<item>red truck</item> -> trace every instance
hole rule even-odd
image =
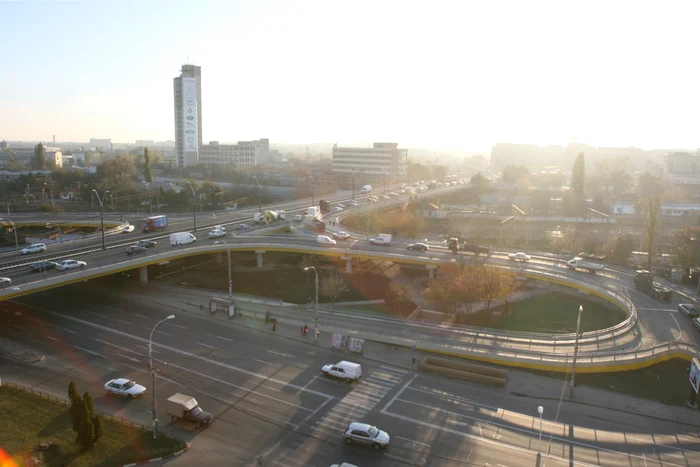
[[[168,218],[164,215],[150,217],[145,220],[141,230],[144,233],[153,232],[167,228],[168,224]]]

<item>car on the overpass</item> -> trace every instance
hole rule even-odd
[[[696,318],[700,316],[700,308],[693,304],[684,303],[686,304],[678,304],[678,311],[687,316],[692,318]]]
[[[429,246],[427,244],[421,243],[415,243],[407,245],[406,249],[409,250],[420,251],[424,251],[422,252],[429,250]]]
[[[35,253],[39,253],[45,251],[47,248],[45,244],[43,243],[35,243],[37,244],[32,244],[24,248],[20,251],[22,255],[25,255]]]
[[[335,238],[341,240],[345,240],[351,238],[351,235],[346,232],[342,231],[338,232],[335,232],[331,235]]]
[[[374,426],[364,423],[356,422],[352,422],[346,429],[343,435],[345,443],[349,445],[354,443],[361,444],[371,445],[374,449],[378,450],[389,445],[390,437],[387,433]]]
[[[109,395],[117,395],[126,396],[129,398],[137,397],[141,395],[146,391],[145,387],[125,378],[119,378],[108,381],[104,386],[105,389]]]
[[[700,318],[694,318],[692,321],[693,325],[696,329],[700,330]]]
[[[519,252],[515,253],[512,253],[507,256],[511,260],[518,261],[522,261],[526,262],[530,260],[531,258],[530,256],[523,252]]]
[[[143,239],[136,242],[136,246],[144,247],[147,248],[151,248],[156,246],[158,242],[155,241]]]
[[[40,261],[35,263],[31,264],[30,268],[31,272],[39,272],[57,268],[58,263],[51,261]]]
[[[122,229],[122,233],[132,233],[135,229],[136,228],[132,225],[127,225]]]
[[[4,287],[11,284],[12,283],[12,279],[7,277],[0,277],[0,286]]]
[[[133,246],[129,246],[126,250],[126,254],[130,256],[133,255],[147,252],[147,248],[142,246],[136,245],[131,245]]]
[[[61,271],[82,268],[86,267],[86,262],[77,260],[64,260],[57,264],[56,269]]]

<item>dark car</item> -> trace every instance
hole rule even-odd
[[[236,230],[245,230],[250,228],[251,227],[247,224],[239,224],[236,226]]]
[[[147,248],[138,245],[134,245],[127,248],[126,253],[128,255],[133,255],[143,253],[147,251]]]
[[[412,250],[423,251],[429,250],[429,246],[423,243],[413,243],[415,244],[410,244],[406,247],[408,250]]]
[[[678,307],[678,311],[685,315],[690,317],[693,318],[700,316],[700,308],[693,304],[679,304]]]
[[[150,248],[154,247],[158,244],[154,241],[150,240],[139,240],[136,244],[136,246],[148,248]]]
[[[40,261],[35,263],[34,263],[30,266],[31,272],[39,272],[47,270],[55,269],[57,265],[57,263],[56,262],[48,261]]]

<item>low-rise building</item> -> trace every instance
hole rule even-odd
[[[211,143],[202,145],[199,152],[199,159],[201,164],[208,165],[232,165],[236,168],[245,168],[265,164],[269,162],[269,139],[261,139],[253,141],[240,141],[235,144],[221,144],[217,141],[209,141]]]
[[[332,163],[332,169],[333,173],[352,173],[380,177],[385,176],[396,177],[400,177],[405,175],[407,171],[407,149],[399,149],[397,143],[374,143],[371,148],[354,148],[338,147],[336,143],[333,148]]]

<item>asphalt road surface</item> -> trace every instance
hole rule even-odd
[[[83,285],[23,298],[24,304],[0,302],[0,333],[33,347],[47,355],[43,362],[28,366],[0,359],[2,381],[15,381],[55,395],[65,395],[69,382],[75,379],[81,391],[91,391],[98,409],[149,426],[151,385],[147,369],[147,341],[153,324],[172,313],[177,317],[160,325],[154,335],[154,357],[158,371],[157,394],[159,419],[165,423],[164,400],[176,392],[195,396],[203,408],[216,417],[210,428],[199,431],[180,423],[164,429],[193,443],[191,451],[166,463],[174,465],[255,465],[261,455],[265,466],[324,466],[345,461],[361,466],[424,465],[428,466],[493,465],[507,466],[537,465],[539,426],[536,405],[545,406],[541,448],[543,455],[540,465],[671,466],[700,466],[700,436],[687,426],[633,415],[586,407],[567,406],[516,397],[503,391],[411,371],[307,343],[284,339],[266,330],[252,330],[237,323],[216,321],[190,313],[183,313],[116,291],[112,294]],[[341,434],[349,422],[359,420],[374,424],[392,435],[390,448],[380,451],[343,445]],[[343,359],[362,362],[364,378],[349,385],[320,375],[320,366]],[[102,384],[114,377],[129,377],[149,388],[145,398],[133,400],[105,396]]]

